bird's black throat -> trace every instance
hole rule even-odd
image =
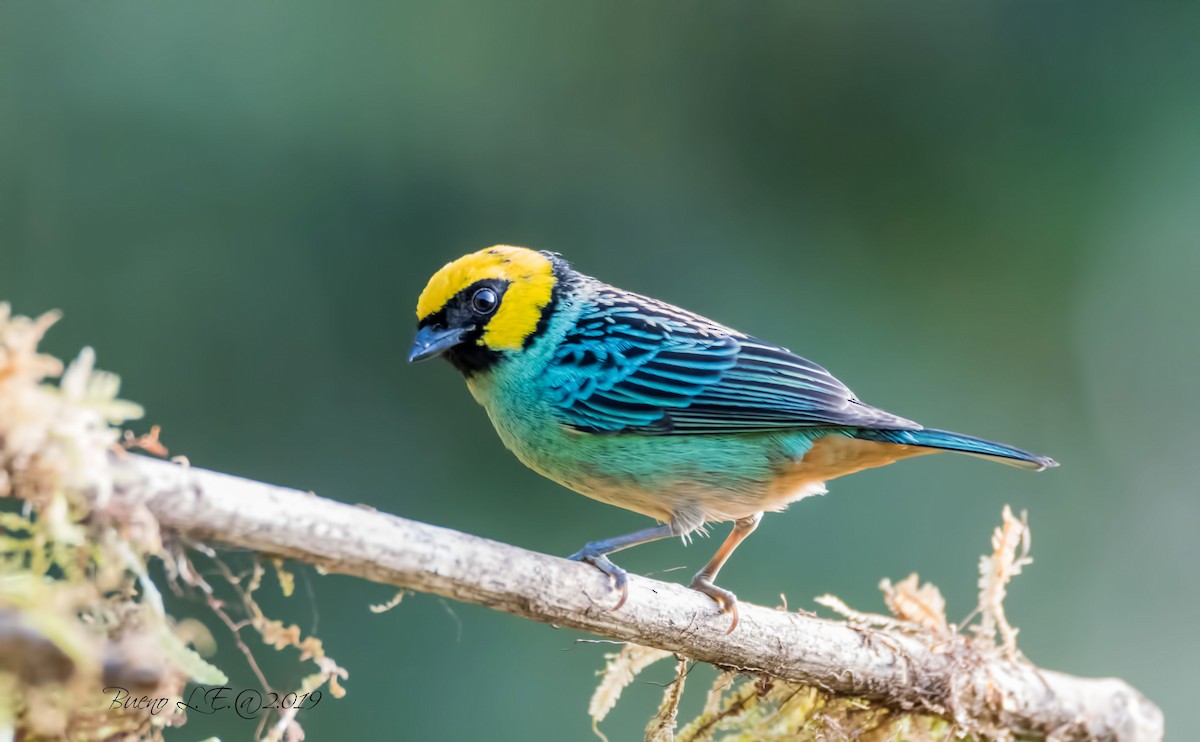
[[[483,332],[482,328],[465,336],[463,342],[447,352],[445,356],[454,367],[467,378],[489,371],[502,360],[503,354],[481,345],[477,341]]]

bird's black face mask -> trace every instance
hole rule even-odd
[[[417,362],[444,355],[463,373],[468,376],[488,368],[500,358],[500,353],[479,342],[487,325],[499,307],[509,282],[498,279],[486,279],[477,282],[459,292],[438,311],[420,321],[409,356],[409,362]]]

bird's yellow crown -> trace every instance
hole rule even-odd
[[[509,285],[495,314],[487,324],[479,343],[495,350],[518,350],[536,329],[545,307],[549,304],[556,281],[551,261],[544,254],[522,247],[497,245],[464,256],[445,265],[432,276],[419,298],[416,311],[418,320],[423,320],[436,313],[465,288],[485,279],[498,279],[508,281]]]

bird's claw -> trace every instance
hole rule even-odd
[[[738,624],[739,620],[739,614],[737,606],[738,600],[733,593],[715,585],[710,580],[698,576],[692,582],[690,587],[712,598],[718,605],[720,613],[731,613],[731,623],[726,633],[727,635],[732,633]]]
[[[610,610],[618,610],[624,605],[628,597],[628,581],[626,571],[614,564],[607,556],[591,551],[586,547],[567,558],[571,560],[585,562],[592,565],[608,577],[612,588],[620,591],[620,597],[617,603]]]

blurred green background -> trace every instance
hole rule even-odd
[[[830,591],[861,610],[882,610],[876,582],[917,571],[945,591],[953,621],[973,608],[977,564],[1005,502],[1029,511],[1036,563],[1011,587],[1008,608],[1027,656],[1048,668],[1128,679],[1177,719],[1194,708],[1200,507],[1196,483],[1200,209],[1200,7],[1195,4],[875,3],[148,3],[7,2],[0,5],[0,296],[24,314],[64,309],[47,347],[68,358],[89,343],[164,431],[165,443],[195,464],[303,489],[550,553],[569,554],[586,541],[646,526],[642,517],[583,499],[527,471],[506,452],[448,364],[405,365],[417,295],[432,271],[458,255],[499,241],[561,252],[584,272],[682,305],[787,346],[829,367],[868,401],[929,424],[1013,443],[1060,459],[1063,468],[1037,476],[959,456],[924,459],[835,481],[830,494],[768,518],[721,576],[746,601],[813,608],[812,597]],[[347,698],[327,701],[303,717],[310,739],[589,739],[586,703],[607,646],[574,643],[576,634],[419,594],[382,616],[366,608],[393,595],[381,585],[309,574],[292,600],[268,601],[273,612],[316,632],[350,673]],[[716,545],[653,544],[622,555],[624,567],[684,581]],[[662,690],[637,683],[603,726],[613,740],[638,737]],[[253,723],[221,715],[191,720],[173,739],[249,738]],[[256,686],[223,627],[213,626],[234,684]],[[267,659],[278,685],[294,682],[309,668]],[[683,713],[696,710],[709,676],[696,672]]]

